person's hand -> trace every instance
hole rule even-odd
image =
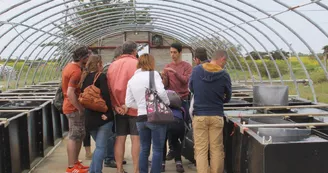
[[[175,73],[177,72],[173,69],[169,67],[165,68],[164,69],[164,70],[174,73]]]
[[[126,105],[122,105],[121,107],[124,111],[124,113],[125,115],[128,111],[128,107]]]
[[[104,114],[101,116],[102,120],[107,120],[109,118]]]
[[[115,109],[116,112],[121,115],[124,115],[124,109],[121,107],[116,106]]]

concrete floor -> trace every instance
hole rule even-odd
[[[53,152],[47,157],[32,171],[30,172],[35,173],[45,173],[43,172],[52,173],[60,173],[60,172],[64,173],[66,169],[67,165],[67,158],[66,147],[67,139],[65,138]],[[129,173],[133,173],[133,169],[131,153],[131,143],[129,138],[127,138],[126,146],[125,159],[127,163],[128,164],[124,165],[124,169]],[[185,169],[185,173],[196,173],[195,165],[194,167],[188,160],[183,160],[183,164]],[[175,169],[175,165],[173,161],[169,161],[166,165],[166,173],[176,173]],[[89,160],[85,160],[85,151],[83,147],[80,154],[80,160],[83,160],[84,165],[89,165],[91,161]],[[116,169],[104,167],[103,172],[104,173],[116,173]],[[94,141],[92,141],[92,150],[94,150]]]

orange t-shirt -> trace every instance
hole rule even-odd
[[[75,88],[75,92],[77,96],[78,97],[80,93],[80,88],[78,85],[80,81],[81,75],[82,73],[81,68],[78,64],[72,63],[70,63],[66,65],[62,72],[62,89],[64,96],[63,109],[63,113],[65,114],[69,114],[77,111],[77,107],[76,109],[70,102],[68,98],[67,93],[68,87],[72,87]]]

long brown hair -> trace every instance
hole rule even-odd
[[[88,60],[81,76],[81,79],[79,85],[82,88],[83,83],[87,75],[91,72],[98,72],[99,68],[98,70],[98,63],[102,63],[102,59],[100,55],[91,55]]]

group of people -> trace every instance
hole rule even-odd
[[[192,122],[194,137],[194,147],[197,172],[204,173],[210,169],[211,173],[222,173],[224,168],[223,130],[224,123],[223,118],[223,104],[231,99],[231,83],[229,75],[224,69],[228,56],[225,50],[216,50],[209,61],[205,48],[197,48],[195,52],[194,61],[197,65],[194,69],[189,63],[182,61],[182,45],[178,43],[173,43],[170,48],[172,62],[166,66],[161,73],[155,71],[155,58],[149,54],[144,54],[138,57],[136,43],[129,40],[115,50],[115,58],[107,70],[107,74],[101,73],[103,69],[103,64],[101,56],[94,54],[86,47],[80,47],[74,51],[72,57],[73,61],[67,64],[62,73],[62,88],[64,96],[63,113],[67,116],[69,123],[68,144],[67,142],[68,165],[65,173],[102,173],[103,164],[117,168],[117,173],[125,173],[123,168],[126,138],[129,134],[132,142],[131,152],[133,163],[134,173],[148,173],[150,168],[151,173],[165,172],[165,161],[175,159],[177,172],[184,172],[181,156],[186,125]],[[155,124],[147,121],[147,114],[145,93],[150,83],[150,73],[154,73],[154,84],[158,95],[165,104],[170,105],[172,101],[168,93],[172,91],[178,95],[181,105],[172,109],[175,121],[169,124]],[[79,95],[90,85],[94,85],[101,90],[101,96],[109,109],[105,113],[83,107],[78,100]],[[86,132],[90,134],[94,140],[96,146],[92,156],[90,167],[83,165],[78,158]],[[152,160],[148,161],[152,147]],[[210,152],[210,168],[208,161],[208,152]],[[168,155],[166,150],[167,140],[169,148]],[[192,98],[191,105],[189,99]],[[192,110],[190,115],[188,110]],[[86,139],[85,143],[91,139]]]

